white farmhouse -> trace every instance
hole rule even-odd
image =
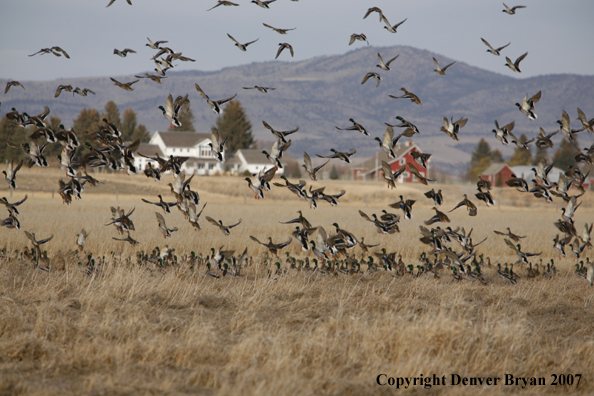
[[[151,138],[148,144],[141,144],[136,152],[152,157],[158,154],[162,157],[169,158],[169,156],[185,157],[189,157],[187,161],[182,165],[182,169],[188,174],[206,175],[223,174],[225,164],[219,163],[212,154],[209,144],[211,142],[210,133],[180,132],[165,132],[157,131]],[[135,154],[135,165],[140,172],[145,169],[147,163],[152,161]]]

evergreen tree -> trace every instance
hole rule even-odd
[[[135,112],[132,109],[128,108],[123,112],[122,122],[119,128],[122,134],[122,141],[131,141],[135,130],[137,125],[137,117]]]
[[[140,124],[135,128],[133,133],[130,139],[132,141],[136,141],[134,140],[139,139],[141,143],[146,143],[150,141],[150,135],[146,127],[142,124]]]
[[[227,142],[226,146],[230,153],[234,153],[239,149],[251,147],[254,143],[254,140],[251,132],[252,126],[244,110],[239,101],[230,101],[223,111],[222,115],[217,118],[216,125],[222,138],[227,138]]]
[[[93,109],[83,108],[77,117],[74,121],[73,127],[75,131],[78,135],[79,139],[85,134],[96,131],[98,127],[101,120],[100,116],[97,110]]]
[[[333,165],[331,169],[330,176],[329,174],[330,179],[335,180],[339,179],[339,174],[337,169],[335,165]]]
[[[575,166],[575,155],[580,152],[579,144],[575,138],[571,143],[567,139],[563,139],[558,149],[554,154],[553,159],[555,166],[565,171],[571,166]]]
[[[490,157],[492,162],[495,163],[503,163],[504,161],[503,157],[501,152],[497,149],[497,150],[492,151]]]
[[[118,107],[113,101],[108,101],[105,106],[105,112],[101,114],[101,121],[104,118],[108,120],[108,122],[112,123],[117,126],[116,127],[120,128],[121,124],[120,119],[120,115]]]
[[[487,168],[490,166],[493,161],[491,149],[487,141],[484,138],[479,141],[475,150],[473,151],[467,174],[469,180],[476,180],[478,176]],[[496,149],[495,153],[499,153],[494,155],[495,159],[499,159],[501,156],[501,153]],[[501,162],[503,160],[501,157]]]
[[[526,165],[530,165],[532,161],[531,154],[531,150],[529,145],[528,150],[518,147],[516,147],[513,154],[508,162],[510,166]],[[519,140],[526,141],[527,139],[526,134],[522,134]]]
[[[548,157],[547,152],[547,148],[543,147],[541,149],[540,147],[536,149],[535,155],[532,161],[532,165],[536,165],[543,160],[547,160]]]
[[[195,129],[193,125],[193,120],[194,122],[195,118],[189,106],[190,105],[183,105],[178,114],[178,120],[182,125],[178,128],[169,128],[170,131],[185,132],[195,132]]]
[[[4,116],[0,121],[0,160],[3,162],[12,160],[19,161],[24,158],[26,164],[26,155],[20,150],[8,146],[5,142],[9,141],[19,146],[28,140],[28,137],[32,132],[30,128],[24,129],[14,124],[15,123]]]

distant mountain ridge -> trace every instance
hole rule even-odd
[[[45,104],[69,126],[82,108],[91,107],[102,111],[106,102],[113,99],[122,113],[125,108],[131,108],[138,114],[138,122],[146,125],[151,132],[168,128],[169,124],[156,107],[163,105],[168,94],[181,95],[189,93],[196,131],[207,132],[217,119],[193,86],[197,82],[213,100],[222,99],[236,93],[253,125],[255,139],[272,140],[272,135],[261,124],[262,119],[277,129],[291,129],[299,125],[300,131],[293,135],[293,144],[289,151],[300,157],[303,150],[313,154],[326,154],[331,147],[340,150],[357,148],[355,161],[364,160],[380,149],[372,137],[382,137],[387,123],[396,123],[395,116],[399,115],[416,124],[422,133],[413,139],[424,151],[433,153],[435,163],[454,165],[467,162],[474,146],[481,137],[487,138],[493,148],[501,148],[508,156],[514,148],[510,146],[502,147],[491,132],[495,118],[502,124],[516,120],[515,134],[526,133],[529,138],[535,135],[541,126],[549,133],[558,128],[555,123],[564,109],[575,120],[577,106],[590,118],[594,117],[594,76],[566,75],[549,75],[520,79],[490,72],[459,62],[448,69],[445,77],[433,72],[433,56],[443,65],[455,60],[428,51],[405,46],[377,47],[358,48],[343,55],[324,56],[293,63],[272,61],[225,68],[218,71],[170,71],[161,85],[144,78],[135,84],[133,93],[117,87],[106,77],[95,77],[37,82],[22,81],[26,89],[13,88],[2,99],[2,114],[13,108],[33,114],[41,112]],[[460,142],[455,142],[439,130],[443,117],[466,117],[470,120],[460,133]],[[537,120],[531,122],[513,105],[526,95],[530,96],[542,89],[542,99],[536,106]],[[57,98],[52,97],[59,84],[91,88],[97,94],[82,97],[64,92]],[[372,136],[366,137],[357,132],[336,130],[335,126],[348,127],[350,117],[366,127]],[[400,95],[402,86],[419,96],[424,105],[419,106],[406,99],[390,99],[387,94]],[[385,60],[400,54],[392,64],[390,72],[376,68],[378,51]],[[362,85],[361,80],[369,71],[377,71],[383,78],[377,89],[373,79]],[[267,94],[241,88],[256,85],[277,88]],[[505,58],[492,56],[494,62],[501,62],[502,73],[506,72]],[[122,82],[131,81],[135,76],[110,76]],[[591,141],[591,137],[579,136],[586,144]]]

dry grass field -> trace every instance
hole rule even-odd
[[[554,257],[558,273],[554,278],[527,279],[525,268],[515,268],[521,277],[513,286],[497,275],[496,268],[484,268],[487,285],[465,279],[455,282],[449,271],[443,269],[438,280],[430,276],[394,278],[390,273],[324,275],[320,272],[288,270],[286,274],[269,276],[269,267],[264,264],[266,249],[249,238],[251,234],[264,241],[271,235],[276,243],[287,239],[294,227],[278,223],[294,218],[298,209],[313,223],[333,232],[333,222],[370,242],[400,253],[407,264],[419,265],[418,256],[429,248],[419,241],[419,225],[433,215],[432,203],[422,195],[427,186],[400,186],[391,192],[384,184],[331,181],[313,182],[330,193],[347,192],[336,208],[322,202],[316,211],[284,189],[274,188],[263,201],[255,201],[243,178],[194,178],[191,185],[208,205],[199,221],[203,229],[196,232],[176,209],[165,217],[169,227],[180,227],[167,241],[159,232],[154,212],[160,209],[142,202],[141,197],[154,201],[160,192],[168,202],[170,175],[156,183],[143,176],[96,174],[106,184],[86,188],[82,200],[65,206],[56,192],[60,172],[50,169],[20,171],[12,199],[4,189],[0,194],[14,201],[28,194],[29,199],[19,207],[22,231],[0,228],[0,249],[7,249],[0,259],[0,395],[174,395],[193,394],[216,395],[322,395],[413,394],[594,394],[594,289],[574,273],[575,257],[559,258],[551,243],[558,231],[552,224],[560,217],[560,201],[547,205],[533,197],[510,190],[492,190],[498,204],[488,209],[481,203],[476,217],[469,217],[463,207],[450,214],[451,226],[472,229],[475,242],[488,238],[477,250],[496,263],[515,262],[516,256],[493,231],[510,229],[528,237],[522,240],[523,251],[541,252],[545,263]],[[182,259],[192,251],[204,256],[222,245],[240,254],[246,246],[254,262],[242,270],[241,276],[209,277],[204,265],[193,269]],[[380,212],[401,195],[416,200],[412,220],[402,220],[397,235],[382,235],[358,215],[359,208],[368,214]],[[110,205],[132,210],[136,230],[130,234],[142,244],[135,246],[111,239],[118,236],[114,226],[103,226],[111,220]],[[14,251],[32,247],[23,230],[35,232],[38,238],[54,237],[46,246],[49,272],[36,269],[31,260],[18,258]],[[427,389],[419,385],[408,388],[376,384],[380,373],[390,377],[446,376],[447,385]],[[181,264],[171,266],[137,265],[136,254],[167,246],[174,248]],[[444,190],[445,212],[461,200],[463,193],[473,194],[474,186],[436,185]],[[588,192],[575,216],[576,228],[594,221],[594,200]],[[468,377],[500,377],[498,385],[451,385],[452,374]],[[518,377],[545,377],[546,386],[505,385],[506,373]],[[204,219],[205,214],[228,223],[244,220],[226,237]],[[554,375],[581,374],[580,385],[552,385]],[[84,253],[75,253],[76,235],[84,227],[90,234]],[[97,271],[90,276],[85,269],[88,252],[96,259]],[[286,251],[300,259],[306,257],[294,240]],[[286,266],[284,253],[279,261]],[[593,257],[590,249],[583,257]]]

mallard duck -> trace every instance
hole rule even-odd
[[[468,118],[461,118],[455,122],[453,120],[453,116],[449,121],[445,116],[443,119],[443,126],[439,129],[444,132],[454,140],[459,141],[458,134],[460,129],[466,125]]]
[[[11,87],[15,86],[20,86],[24,89],[26,88],[18,81],[10,81],[8,82],[7,82],[4,94],[7,94]]]
[[[107,6],[106,7],[106,8],[112,5],[115,1],[116,0],[110,0]],[[129,5],[133,5],[132,4],[131,0],[126,0],[126,1]]]
[[[367,214],[360,210],[359,211],[360,216],[366,220],[372,223],[376,226],[376,232],[383,234],[393,234],[400,231],[396,222],[388,221],[386,222],[379,220],[375,214],[372,214],[373,220]]]
[[[125,213],[124,209],[111,207],[112,218],[111,222],[105,225],[106,226],[113,224],[116,228],[120,236],[125,231],[134,231],[135,229],[134,224],[130,218],[131,214],[135,211],[135,208],[131,209],[128,213]]]
[[[480,200],[484,201],[487,205],[487,207],[492,206],[496,203],[491,194],[489,191],[482,192],[479,188],[479,192],[475,194],[475,197]]]
[[[591,133],[594,133],[594,118],[588,120],[586,116],[583,111],[579,108],[577,108],[578,118],[577,118],[581,123],[584,129]]]
[[[264,26],[271,29],[280,34],[285,35],[289,31],[295,30],[297,28],[285,29],[276,28],[272,26],[265,23],[263,23]]]
[[[429,181],[430,182],[434,182],[435,180],[423,176],[413,164],[409,163],[407,165],[411,173],[414,174],[418,181],[425,185],[427,185]]]
[[[518,258],[518,260],[515,264],[521,263],[524,264],[528,264],[528,262],[527,258],[530,257],[538,256],[543,253],[542,252],[536,253],[526,253],[521,251],[521,246],[520,244],[514,245],[510,240],[506,239],[504,239],[505,243],[513,250],[514,250]]]
[[[521,5],[515,6],[510,9],[504,2],[503,4],[505,8],[505,9],[501,11],[504,12],[510,15],[514,15],[516,13],[516,9],[526,8],[526,6]]]
[[[5,177],[5,179],[9,186],[9,189],[17,189],[18,187],[15,180],[17,172],[20,170],[23,164],[23,160],[20,161],[15,168],[14,161],[15,160],[11,160],[11,162],[7,164],[7,167],[5,171],[2,171]]]
[[[171,233],[176,231],[179,229],[176,227],[172,228],[174,229],[169,229],[166,224],[164,217],[159,213],[155,212],[156,217],[158,221],[158,223],[159,231],[163,234],[164,238],[171,237]]]
[[[443,203],[443,199],[441,191],[441,189],[436,193],[433,188],[431,190],[423,194],[426,196],[426,197],[433,200],[435,205],[440,207]]]
[[[437,60],[433,57],[433,60],[436,67],[433,71],[439,74],[440,75],[446,75],[446,70],[451,66],[457,62],[455,61],[449,64],[442,68],[439,65]]]
[[[416,125],[400,116],[395,116],[394,118],[399,120],[401,123],[397,125],[393,125],[396,127],[405,128],[404,132],[398,137],[403,136],[410,137],[414,136],[416,134],[420,134],[420,132],[417,126]]]
[[[559,132],[559,130],[555,131],[551,134],[547,134],[542,127],[540,127],[540,131],[538,137],[537,135],[535,145],[540,148],[552,148],[554,147],[554,143],[553,143],[551,138]]]
[[[212,218],[208,216],[204,218],[212,224],[218,227],[223,233],[226,236],[230,235],[230,229],[231,229],[241,224],[242,220],[241,218],[239,219],[237,223],[227,226],[226,227],[220,219],[218,222]]]
[[[405,219],[409,220],[413,218],[412,211],[412,207],[416,201],[417,200],[413,200],[409,199],[405,200],[404,199],[402,195],[400,195],[400,201],[390,204],[388,206],[393,208],[400,209],[403,211]]]
[[[336,229],[336,233],[341,236],[345,243],[347,248],[353,248],[358,242],[357,238],[350,232],[344,229],[340,228],[340,226],[336,222],[332,224]]]
[[[20,223],[16,217],[10,214],[9,215],[8,217],[4,219],[0,219],[0,226],[5,227],[9,229],[16,229],[20,230],[21,228]]]
[[[304,153],[303,157],[304,161],[304,165],[303,163],[302,166],[310,176],[311,180],[316,181],[317,181],[317,172],[325,166],[330,160],[327,161],[321,165],[316,167],[313,167],[310,156],[305,152]]]
[[[345,190],[341,190],[341,192],[337,194],[332,195],[321,192],[319,194],[320,199],[324,200],[329,203],[330,203],[331,206],[336,206],[340,203],[338,201],[346,192]]]
[[[494,230],[494,234],[495,233],[499,235],[506,236],[516,242],[519,242],[520,240],[521,239],[526,237],[527,236],[522,236],[512,233],[509,227],[507,227],[507,233],[505,233],[498,231]]]
[[[436,212],[434,216],[428,220],[424,222],[426,225],[430,225],[435,223],[438,222],[445,222],[449,223],[451,221],[450,220],[446,214],[440,211],[434,206],[432,209]]]
[[[464,199],[460,202],[451,210],[448,212],[451,212],[462,206],[466,206],[468,211],[469,216],[476,216],[477,214],[477,207],[468,199],[467,194],[464,194]]]
[[[383,20],[386,25],[387,26],[384,26],[385,29],[392,33],[396,33],[397,32],[397,28],[405,22],[406,22],[407,18],[398,23],[391,25],[387,18],[384,16],[383,15]]]
[[[112,237],[113,240],[124,241],[129,243],[134,246],[139,244],[141,243],[135,240],[130,236],[130,232],[128,230],[127,235],[127,237],[125,238],[120,238]]]
[[[211,142],[208,144],[211,148],[212,155],[216,158],[218,162],[224,162],[224,154],[225,144],[228,138],[227,136],[223,141],[220,136],[219,132],[217,128],[213,127],[211,131]]]
[[[136,51],[128,48],[126,48],[123,50],[114,49],[113,54],[115,54],[121,57],[126,57],[128,53],[136,53]]]
[[[534,111],[535,109],[534,105],[540,100],[541,96],[541,90],[529,99],[528,99],[527,95],[523,98],[522,104],[517,103],[515,104],[523,114],[524,114],[531,120],[536,120],[537,116]]]
[[[282,158],[283,154],[291,145],[292,141],[290,140],[283,144],[281,139],[277,139],[273,145],[270,153],[264,150],[261,151],[266,157],[275,167],[276,169],[283,168],[282,162],[279,160]]]
[[[76,87],[72,92],[74,97],[74,94],[77,94],[81,96],[88,96],[88,93],[95,95],[95,92],[90,89],[86,88],[82,89],[78,87]]]
[[[262,187],[260,184],[256,185],[253,183],[249,177],[247,177],[243,180],[245,180],[248,182],[248,186],[255,194],[255,199],[265,199],[262,189]]]
[[[269,0],[265,1],[259,0],[252,0],[251,3],[254,3],[262,8],[270,9],[269,4],[277,0]]]
[[[162,79],[167,78],[164,76],[154,75],[147,73],[143,74],[145,75],[135,75],[136,78],[148,78],[153,81],[159,84],[162,84]]]
[[[570,122],[571,124],[570,118],[566,111],[562,111],[562,116],[561,120],[560,120],[555,121],[560,125],[560,130],[563,134],[569,141],[574,141],[573,134],[578,133],[584,130],[583,128],[579,130],[575,130],[571,129],[571,127]]]
[[[508,62],[504,65],[509,67],[512,71],[516,72],[521,73],[521,70],[519,66],[521,61],[528,55],[528,52],[527,52],[518,57],[515,62],[512,62],[510,58],[506,56],[506,61]]]
[[[378,55],[377,53],[379,64],[375,66],[378,67],[383,70],[388,71],[390,70],[390,64],[400,56],[398,55],[397,55],[389,60],[388,62],[384,62],[379,52]]]
[[[55,92],[54,97],[56,98],[60,95],[62,91],[71,92],[72,92],[73,88],[72,85],[59,85]]]
[[[285,185],[275,182],[273,184],[278,187],[285,187],[295,194],[300,198],[305,198],[305,192],[302,187],[305,187],[306,183],[304,180],[299,180],[299,184],[294,184],[288,181],[288,179],[284,175],[280,177],[285,181]]]
[[[241,87],[244,89],[256,89],[260,92],[265,93],[267,93],[272,90],[274,90],[277,88],[272,87],[256,86],[258,85],[251,87]]]
[[[53,48],[43,48],[33,54],[27,56],[31,57],[36,55],[39,54],[43,55],[44,54],[53,54],[58,57],[62,56],[61,55],[60,53],[54,53],[52,49]]]
[[[182,105],[186,104],[187,94],[185,98],[179,97],[174,102],[173,98],[171,94],[169,94],[166,100],[165,107],[161,106],[157,107],[162,111],[164,117],[170,122],[172,128],[177,128],[182,126],[181,122],[178,119],[178,114],[180,110]]]
[[[367,43],[369,46],[369,43],[365,34],[361,33],[362,34],[355,34],[355,33],[350,36],[349,46],[350,45],[352,45],[356,40],[368,42]]]
[[[353,118],[348,119],[353,125],[349,127],[345,128],[341,128],[337,126],[334,127],[338,130],[344,131],[349,130],[350,130],[362,132],[361,133],[366,136],[370,136],[367,130],[360,124],[356,122]]]
[[[39,240],[36,239],[35,233],[29,233],[28,231],[24,231],[24,232],[27,237],[32,243],[39,254],[41,252],[40,247],[41,245],[45,244],[51,240],[54,236],[54,234],[47,238]]]
[[[134,84],[138,82],[140,80],[137,80],[125,83],[122,83],[110,77],[110,78],[114,83],[114,84],[123,89],[129,91],[133,91],[132,84]]]
[[[229,34],[227,32],[227,35],[231,40],[235,42],[235,46],[237,46],[241,51],[246,52],[248,46],[258,41],[259,39],[259,38],[255,40],[249,42],[243,43],[245,44],[240,43]]]
[[[0,200],[0,204],[3,204],[11,215],[15,216],[20,214],[17,208],[17,207],[27,200],[28,196],[29,195],[25,195],[25,197],[21,200],[13,203],[9,203],[6,197],[1,198]]]
[[[364,84],[368,79],[372,78],[376,79],[376,87],[378,87],[381,81],[382,80],[380,75],[378,73],[374,72],[368,72],[364,77],[361,83],[362,84]]]
[[[208,104],[215,114],[221,114],[221,110],[220,106],[223,104],[228,102],[234,99],[237,95],[237,93],[231,97],[222,100],[216,101],[212,101],[204,92],[197,83],[196,85],[195,83],[195,88],[204,99],[206,99]]]
[[[77,234],[77,237],[76,244],[79,248],[81,253],[84,250],[84,246],[86,242],[87,238],[90,233],[88,232],[83,228],[79,234]]]
[[[294,52],[293,48],[290,44],[286,43],[279,43],[279,48],[275,57],[276,60],[280,55],[284,49],[289,49],[292,58],[293,56],[294,58]]]
[[[292,238],[291,237],[285,242],[274,244],[271,237],[268,237],[269,241],[269,243],[263,243],[253,236],[250,236],[251,239],[260,244],[261,244],[269,249],[270,253],[274,256],[278,256],[278,251],[287,246],[292,242]]]
[[[142,201],[146,203],[155,205],[163,209],[164,213],[171,213],[170,208],[171,207],[177,206],[177,202],[172,202],[170,203],[164,202],[162,197],[159,193],[158,198],[159,198],[159,202],[152,202],[147,200],[143,198],[141,198]]]
[[[344,163],[348,164],[352,163],[350,157],[356,153],[356,149],[351,149],[347,152],[340,152],[332,148],[329,150],[335,154],[328,156],[326,156],[316,155],[320,158],[337,158],[344,162]]]
[[[594,266],[592,262],[588,262],[587,264],[587,268],[586,279],[590,284],[590,287],[592,287],[594,282]]]
[[[394,152],[394,148],[399,140],[403,135],[402,134],[395,138],[394,137],[394,130],[392,125],[386,123],[387,128],[381,141],[379,137],[375,137],[374,140],[378,141],[381,149],[387,154],[390,159],[395,159],[396,157]]]
[[[206,205],[206,202],[203,206],[201,210],[197,214],[196,210],[196,206],[197,205],[192,202],[188,202],[188,220],[195,230],[201,230],[201,226],[199,225],[198,221]]]
[[[396,183],[398,179],[406,169],[406,165],[404,165],[399,169],[395,172],[393,172],[390,166],[387,162],[382,160],[382,171],[384,180],[388,183],[388,188],[392,189],[396,187]]]
[[[206,11],[209,11],[220,6],[239,6],[239,4],[234,3],[230,1],[224,0],[217,0],[217,4]]]
[[[522,140],[521,138],[517,138],[512,132],[508,130],[508,133],[507,133],[509,137],[508,141],[514,144],[519,148],[526,150],[528,150],[529,149],[528,144],[534,141],[536,139],[534,138],[533,138],[529,140]]]
[[[505,185],[506,184],[511,187],[517,187],[518,191],[523,192],[527,192],[531,189],[528,188],[528,183],[525,182],[527,181],[521,178],[522,177],[517,177],[513,172],[510,176],[510,179],[505,181]]]
[[[381,9],[377,7],[372,7],[368,9],[363,18],[364,19],[365,19],[373,12],[377,12],[379,15],[379,20],[381,23],[384,17],[383,13]]]
[[[429,160],[432,154],[418,152],[413,150],[410,154],[413,159],[420,165],[425,169],[427,169],[427,163]]]
[[[161,49],[160,44],[168,43],[168,41],[162,41],[164,40],[154,42],[150,40],[151,39],[147,37],[148,43],[144,45],[147,46],[152,49]]]
[[[301,224],[304,229],[311,229],[313,228],[311,224],[303,215],[300,209],[296,212],[300,215],[297,218],[290,220],[286,222],[280,222],[279,220],[279,223],[284,224],[293,224],[298,223],[296,224]]]
[[[404,95],[400,96],[388,95],[390,98],[397,99],[402,98],[409,99],[414,103],[419,104],[417,105],[422,105],[422,103],[418,96],[402,87],[400,90],[404,92]]]
[[[511,42],[506,45],[503,46],[495,49],[484,39],[482,37],[481,39],[485,45],[489,47],[490,48],[486,51],[498,56],[500,55],[500,51],[502,50],[511,44]]]
[[[299,131],[299,126],[292,130],[282,131],[280,131],[276,130],[269,125],[266,121],[262,121],[263,126],[267,129],[271,131],[273,135],[274,135],[284,143],[287,143],[286,136],[287,136],[296,132]]]
[[[15,148],[20,150],[24,153],[29,157],[29,162],[27,166],[31,167],[35,165],[42,167],[47,167],[48,163],[46,159],[43,154],[43,152],[47,146],[48,143],[43,144],[42,146],[38,146],[35,141],[32,140],[27,143],[22,143],[20,147],[13,143],[7,140],[6,144],[10,147]]]

